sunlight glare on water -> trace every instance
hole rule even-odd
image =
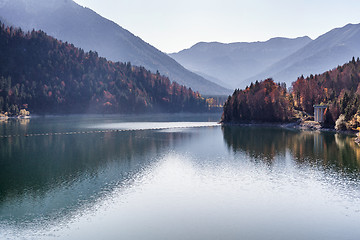
[[[110,199],[104,201],[93,216],[86,215],[82,217],[68,229],[60,231],[60,239],[97,239],[101,238],[115,239],[120,235],[125,239],[235,239],[239,237],[249,239],[263,239],[270,234],[276,239],[339,239],[344,233],[339,234],[339,229],[333,228],[340,222],[347,222],[354,217],[359,217],[359,212],[352,212],[346,204],[360,203],[359,199],[344,196],[337,191],[342,191],[335,187],[322,176],[310,169],[301,169],[297,172],[287,173],[288,168],[270,169],[265,165],[260,165],[247,162],[236,162],[223,159],[223,162],[214,165],[198,164],[197,160],[188,155],[182,155],[171,152],[164,156],[150,169],[143,175],[137,179],[131,189],[124,191],[120,188],[115,191]],[[315,225],[321,234],[314,232],[314,237],[309,236]],[[357,222],[346,227],[353,230],[357,230]]]
[[[123,122],[119,123],[109,123],[93,125],[89,126],[89,128],[102,129],[109,129],[130,130],[143,130],[164,129],[185,128],[200,127],[204,127],[219,126],[219,124],[215,122]]]

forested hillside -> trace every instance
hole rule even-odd
[[[0,16],[14,27],[20,27],[24,30],[28,31],[34,29],[43,31],[59,40],[69,42],[87,51],[97,51],[99,55],[115,62],[126,62],[130,61],[133,65],[142,66],[153,72],[159,71],[163,75],[167,76],[170,80],[189,87],[202,94],[217,95],[226,95],[231,93],[231,91],[212,82],[186,69],[170,57],[112,21],[107,19],[88,8],[83,7],[72,0],[0,0]]]
[[[101,113],[135,113],[153,111],[175,112],[184,111],[203,111],[207,108],[205,100],[198,93],[176,83],[171,83],[169,79],[159,74],[154,74],[142,67],[136,67],[128,63],[112,62],[98,56],[96,52],[86,52],[68,43],[64,43],[40,31],[34,31],[25,33],[20,29],[10,28],[1,24],[0,39],[0,111],[6,111],[16,115],[21,108],[26,108],[33,113],[88,113],[92,112]]]
[[[350,130],[360,127],[360,60],[354,58],[348,63],[319,75],[311,75],[305,79],[302,75],[292,85],[288,94],[284,85],[276,84],[270,79],[258,83],[252,84],[244,90],[236,90],[228,99],[224,106],[223,122],[245,122],[249,121],[284,122],[294,119],[297,111],[302,111],[312,115],[314,111],[313,105],[318,104],[323,104],[328,105],[325,115],[325,120],[324,125],[327,127],[335,127],[342,130]]]
[[[360,60],[354,58],[348,63],[326,72],[320,75],[311,75],[306,78],[302,76],[295,81],[292,85],[292,94],[294,101],[294,108],[305,111],[308,113],[313,113],[313,105],[323,103],[328,105],[328,112],[326,118],[327,124],[333,125],[340,115],[344,113],[345,120],[351,124],[347,128],[354,128],[360,126],[357,119],[359,115],[360,105]]]
[[[235,123],[240,122],[249,122],[253,121],[260,122],[285,122],[291,120],[293,117],[293,110],[289,95],[287,93],[285,85],[277,84],[271,79],[270,79],[252,84],[244,90],[236,89],[231,97],[230,95],[224,106],[224,113],[222,119],[223,122]]]

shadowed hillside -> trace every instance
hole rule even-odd
[[[25,30],[32,30],[33,28],[44,31],[48,34],[60,40],[72,43],[76,46],[82,48],[86,51],[97,51],[99,55],[113,61],[130,62],[134,65],[138,66],[142,66],[154,72],[158,71],[162,74],[169,77],[171,81],[175,81],[180,84],[185,85],[204,94],[230,94],[229,90],[209,81],[198,75],[187,70],[174,60],[130,32],[111,21],[104,18],[88,8],[84,8],[70,0],[0,0],[0,15],[9,22]]]
[[[98,56],[96,52],[85,52],[81,49],[75,48],[72,44],[64,43],[47,35],[41,31],[34,31],[25,33],[18,29],[1,25],[0,33],[0,111],[6,111],[12,114],[18,114],[21,108],[27,108],[34,113],[86,113],[90,112],[107,113],[127,113],[155,111],[173,112],[186,111],[205,111],[207,107],[205,99],[201,98],[200,94],[175,82],[171,83],[169,79],[159,74],[154,74],[142,67],[136,67],[128,63],[112,62]]]

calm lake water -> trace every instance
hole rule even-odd
[[[350,136],[329,133],[307,132],[265,127],[222,127],[215,123],[221,117],[217,115],[166,115],[126,116],[101,116],[40,117],[29,120],[0,121],[0,239],[68,239],[72,240],[113,239],[271,239],[343,239],[358,240],[360,235],[360,149]]]

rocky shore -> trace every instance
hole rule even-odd
[[[25,109],[22,109],[16,114],[8,112],[0,112],[0,119],[19,118],[30,118],[30,112]]]

